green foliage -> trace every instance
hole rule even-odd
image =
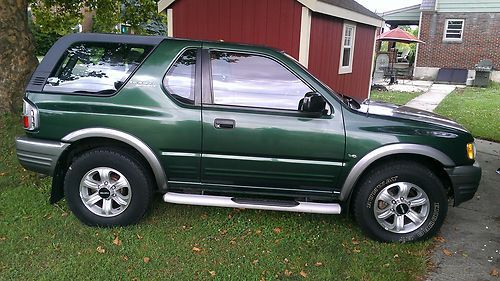
[[[46,34],[51,34],[55,33],[61,36],[71,32],[76,25],[81,22],[83,17],[82,10],[84,2],[77,0],[36,0],[31,2],[31,9],[35,24]]]
[[[438,106],[435,111],[440,114],[456,121],[461,124],[472,133],[475,137],[500,142],[500,83],[493,83],[489,88],[482,88],[468,87],[464,89],[457,89],[445,98]]]
[[[92,32],[113,33],[118,33],[121,31],[116,27],[120,24],[126,24],[130,26],[131,32],[135,34],[154,35],[166,35],[166,16],[157,12],[157,1],[153,0],[40,0],[31,0],[31,9],[33,17],[33,23],[31,27],[35,40],[37,55],[44,55],[46,52],[58,38],[74,31],[75,27],[83,21],[84,13],[92,13]]]
[[[373,90],[370,95],[370,99],[376,101],[380,101],[397,104],[402,105],[403,105],[407,103],[414,98],[420,95],[422,93],[420,92],[411,92],[389,91],[381,91]]]
[[[119,1],[113,0],[101,0],[97,1],[88,1],[89,5],[89,9],[95,11],[95,15],[93,17],[92,32],[109,33],[117,32],[120,31],[116,29],[116,25],[120,23],[120,16],[119,12],[120,8],[120,4]]]

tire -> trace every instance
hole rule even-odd
[[[125,151],[109,148],[98,148],[86,152],[76,158],[69,167],[64,180],[64,190],[69,207],[76,217],[86,225],[107,227],[116,226],[123,226],[137,223],[145,214],[149,207],[152,200],[152,183],[148,171],[141,162]]]
[[[432,171],[419,163],[399,160],[376,167],[361,179],[353,198],[353,210],[354,216],[363,232],[375,240],[386,242],[405,242],[425,240],[435,235],[441,226],[447,213],[448,203],[444,186]]]

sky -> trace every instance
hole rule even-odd
[[[419,4],[423,1],[421,0],[399,0],[401,1],[393,0],[355,0],[359,3],[371,10],[378,13],[392,10]]]

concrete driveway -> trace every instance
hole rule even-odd
[[[488,280],[498,281],[500,272],[500,175],[496,172],[500,167],[500,144],[479,140],[475,140],[478,147],[478,158],[482,168],[482,177],[479,189],[474,199],[464,203],[458,207],[450,207],[448,215],[440,233],[445,242],[439,241],[432,258],[436,266],[435,270],[429,274],[429,280],[471,281]]]

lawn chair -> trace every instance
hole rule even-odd
[[[400,53],[398,51],[397,62],[408,62],[408,56],[410,52],[410,49],[407,49]]]

